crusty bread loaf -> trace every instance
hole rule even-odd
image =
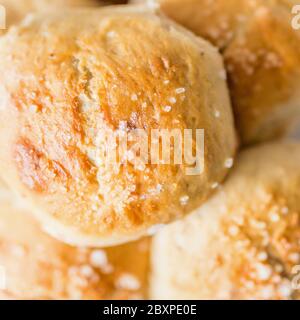
[[[230,91],[239,132],[243,143],[248,144],[275,138],[286,134],[295,123],[300,123],[300,32],[292,29],[292,7],[298,2],[293,0],[220,0],[216,1],[206,0],[135,0],[135,2],[160,5],[161,10],[176,21],[218,46],[223,53],[228,74]]]
[[[107,246],[122,243],[153,232],[157,225],[164,224],[181,217],[195,209],[212,193],[214,185],[222,181],[232,164],[236,146],[236,138],[221,56],[214,47],[173,23],[147,10],[129,6],[110,8],[66,11],[56,15],[38,15],[26,20],[19,27],[15,27],[0,40],[0,93],[0,173],[13,190],[24,196],[47,230],[61,240],[77,245]],[[136,129],[144,129],[150,137],[152,129],[179,130],[183,137],[184,129],[192,129],[194,138],[192,144],[194,151],[196,146],[195,129],[204,129],[204,165],[202,174],[188,175],[186,161],[181,165],[148,162],[137,167],[128,161],[107,162],[104,152],[120,143],[105,146],[101,139],[109,131],[131,134]]]
[[[76,248],[61,243],[42,232],[39,226],[11,193],[0,184],[0,250],[1,284],[5,283],[5,287],[0,289],[0,299],[94,299],[98,300],[105,299],[135,299],[146,298],[148,267],[149,239],[144,239],[134,243],[103,250],[97,249]]]
[[[196,212],[183,220],[165,228],[155,238],[153,246],[152,261],[151,298],[156,299],[300,299],[299,290],[299,275],[296,266],[300,264],[300,144],[289,142],[262,145],[242,152],[238,158],[234,169],[218,193]]]

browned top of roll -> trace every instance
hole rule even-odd
[[[212,191],[212,185],[223,180],[233,160],[236,144],[233,120],[221,56],[215,48],[169,21],[144,9],[129,6],[115,8],[67,11],[56,15],[38,15],[28,19],[20,26],[14,28],[0,40],[1,53],[0,68],[4,76],[0,78],[1,102],[0,120],[4,125],[0,129],[0,172],[13,189],[27,196],[27,201],[49,231],[65,241],[78,244],[99,245],[110,245],[134,239],[152,230],[154,225],[167,223],[188,213],[204,201]],[[149,135],[152,129],[179,130],[183,136],[185,129],[193,129],[193,149],[195,145],[195,129],[205,129],[204,159],[205,165],[202,174],[194,176],[186,174],[187,164],[152,164],[136,167],[129,163],[107,163],[104,158],[102,136],[108,131],[132,133],[136,129],[145,129]],[[121,122],[128,126],[122,130]]]

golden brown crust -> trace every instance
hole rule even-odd
[[[189,0],[185,1],[177,0],[140,0],[139,3],[158,3],[163,11],[170,17],[201,36],[209,40],[220,48],[224,56],[229,78],[229,86],[237,123],[243,144],[250,144],[255,142],[273,139],[286,133],[300,118],[299,108],[300,94],[299,86],[300,78],[300,32],[293,29],[291,25],[292,17],[291,8],[297,2],[293,0],[225,0],[214,1],[208,0]]]
[[[135,3],[146,4],[160,9],[168,16],[192,31],[196,34],[208,40],[221,49],[223,49],[232,40],[240,26],[244,24],[261,3],[270,0],[218,0],[216,1],[208,0],[133,0],[131,2]]]
[[[300,74],[300,33],[291,28],[291,13],[279,6],[269,8],[265,8],[258,11],[249,22],[237,35],[224,51],[224,56],[229,76],[229,85],[231,90],[237,126],[244,142],[249,143],[275,138],[284,134],[290,130],[294,123],[299,123],[300,113],[299,114],[300,94],[299,86]]]
[[[152,263],[153,267],[151,297],[157,299],[300,299],[299,293],[293,285],[296,275],[294,267],[300,263],[300,172],[299,168],[300,154],[300,144],[284,142],[256,147],[243,152],[238,158],[236,165],[228,179],[216,195],[200,209],[183,221],[177,222],[161,231],[154,239]]]
[[[149,240],[145,239],[130,244],[102,250],[98,249],[75,248],[61,243],[45,234],[29,214],[9,191],[0,185],[0,260],[1,270],[5,270],[6,288],[0,291],[0,299],[94,299],[98,300],[107,299],[139,299],[146,298],[148,267]]]
[[[29,198],[34,211],[40,207],[44,211],[37,214],[49,232],[70,243],[105,246],[120,243],[140,237],[152,226],[167,223],[188,213],[202,203],[212,191],[211,185],[223,180],[228,170],[224,164],[235,155],[236,141],[229,99],[225,81],[222,60],[216,49],[174,24],[146,10],[128,6],[123,8],[71,11],[51,16],[37,16],[13,29],[0,40],[1,54],[0,70],[6,75],[0,79],[1,101],[0,121],[4,124],[0,129],[1,137],[0,170],[11,187]],[[107,167],[103,158],[103,144],[100,139],[103,131],[118,130],[121,121],[126,121],[129,132],[136,129],[175,129],[205,129],[205,167],[202,175],[190,176],[186,174],[185,165],[148,165],[138,170],[129,163],[109,163]],[[183,197],[190,199],[183,206],[180,200]],[[164,112],[164,106],[172,104],[171,110]]]

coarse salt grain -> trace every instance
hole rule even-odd
[[[228,230],[230,235],[233,236],[234,236],[238,235],[239,231],[239,228],[237,226],[233,225],[234,226],[230,226],[229,230]]]
[[[186,89],[185,91],[185,88],[181,87],[183,88],[178,88],[175,90],[176,94],[180,94],[185,93]]]
[[[160,184],[157,184],[156,189],[158,192],[161,192],[163,188],[164,187]]]
[[[292,292],[291,284],[289,283],[284,283],[279,286],[278,290],[281,296],[286,298],[290,297],[290,296]]]
[[[278,222],[280,220],[280,216],[276,213],[271,213],[270,216],[270,220],[273,222]]]
[[[300,260],[300,254],[298,253],[293,253],[289,255],[289,260],[294,263],[298,263]]]
[[[173,104],[174,104],[178,101],[177,100],[175,97],[171,97],[170,99],[169,97],[169,102]]]
[[[130,274],[126,273],[125,273],[121,275],[117,281],[117,286],[123,289],[132,290],[132,291],[140,289],[141,285],[138,279],[134,276]]]
[[[226,159],[225,163],[225,167],[228,168],[232,168],[232,167],[234,163],[234,159],[233,158],[230,158]]]
[[[131,97],[132,102],[133,101],[137,101],[138,100],[138,96],[136,94],[132,94]]]
[[[257,258],[261,261],[266,261],[268,257],[268,256],[266,252],[260,252],[257,257],[259,257]]]
[[[163,111],[168,112],[169,112],[173,109],[172,108],[171,106],[165,106],[164,108],[163,106]]]
[[[220,111],[216,110],[215,113],[215,117],[218,118],[219,118],[221,114]]]
[[[85,265],[81,267],[80,272],[84,277],[90,277],[92,276],[94,272],[92,267],[88,265]]]
[[[108,260],[106,252],[102,250],[95,250],[91,253],[90,258],[90,263],[95,267],[101,267],[99,268],[106,266],[108,264]]]
[[[38,110],[38,106],[33,104],[31,106],[30,104],[29,111],[32,113],[36,113]]]
[[[180,199],[181,206],[182,205],[187,205],[187,204],[189,200],[189,196],[185,195],[187,196],[182,196]]]
[[[214,189],[218,188],[219,184],[220,183],[216,182],[212,184],[211,187],[213,189]]]
[[[116,36],[116,32],[114,31],[111,31],[107,32],[107,37],[110,38],[114,38]]]
[[[262,264],[258,264],[256,269],[257,271],[257,275],[260,280],[264,281],[268,280],[271,276],[272,275],[272,271],[270,267]]]

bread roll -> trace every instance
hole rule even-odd
[[[5,278],[5,287],[0,289],[0,299],[94,299],[98,300],[105,299],[133,299],[146,297],[148,264],[149,240],[145,239],[138,242],[109,249],[96,249],[76,248],[61,243],[51,238],[39,229],[38,225],[15,198],[1,184],[0,189],[0,256],[1,276]]]
[[[46,229],[53,235],[71,244],[95,246],[108,246],[123,243],[154,231],[160,225],[181,217],[198,207],[212,193],[214,185],[222,181],[232,164],[236,146],[236,139],[222,60],[216,49],[205,41],[197,38],[166,19],[140,8],[124,7],[68,11],[52,16],[37,15],[9,32],[0,40],[0,71],[3,75],[0,80],[0,122],[0,173],[13,190],[23,195]],[[114,143],[105,145],[102,138],[108,133],[134,134],[135,129],[145,130],[149,138],[153,129],[170,131],[176,128],[183,138],[185,128],[193,130],[192,147],[201,146],[195,136],[196,129],[204,129],[204,148],[198,149],[204,153],[204,166],[202,174],[190,175],[186,161],[180,165],[151,162],[152,147],[148,149],[149,161],[138,164],[128,161],[107,161],[106,148],[120,147],[119,140]],[[125,159],[130,160],[131,145]],[[176,147],[174,140],[170,146]]]
[[[243,141],[247,144],[279,137],[288,133],[295,125],[299,124],[300,112],[300,32],[292,29],[290,12],[279,6],[259,10],[252,18],[250,22],[242,29],[224,51],[224,56],[229,76],[229,83],[235,108],[236,122]]]
[[[222,50],[230,41],[234,36],[236,31],[240,26],[245,21],[250,17],[257,8],[259,2],[265,2],[269,0],[206,0],[131,0],[132,3],[145,4],[152,7],[160,9],[168,16],[192,31],[196,34],[207,39]]]
[[[300,262],[300,143],[283,142],[259,146],[243,152],[236,161],[236,165],[227,181],[217,194],[200,209],[192,215],[163,229],[154,239],[152,258],[151,298],[156,299],[300,299],[297,280],[297,266]]]
[[[141,3],[158,4],[167,15],[199,35],[209,40],[220,48],[225,58],[225,63],[228,73],[230,91],[232,98],[237,124],[243,144],[247,144],[272,139],[285,134],[300,120],[300,32],[293,29],[291,24],[292,20],[292,7],[298,2],[293,0],[220,0],[216,1],[206,0],[137,0]]]

